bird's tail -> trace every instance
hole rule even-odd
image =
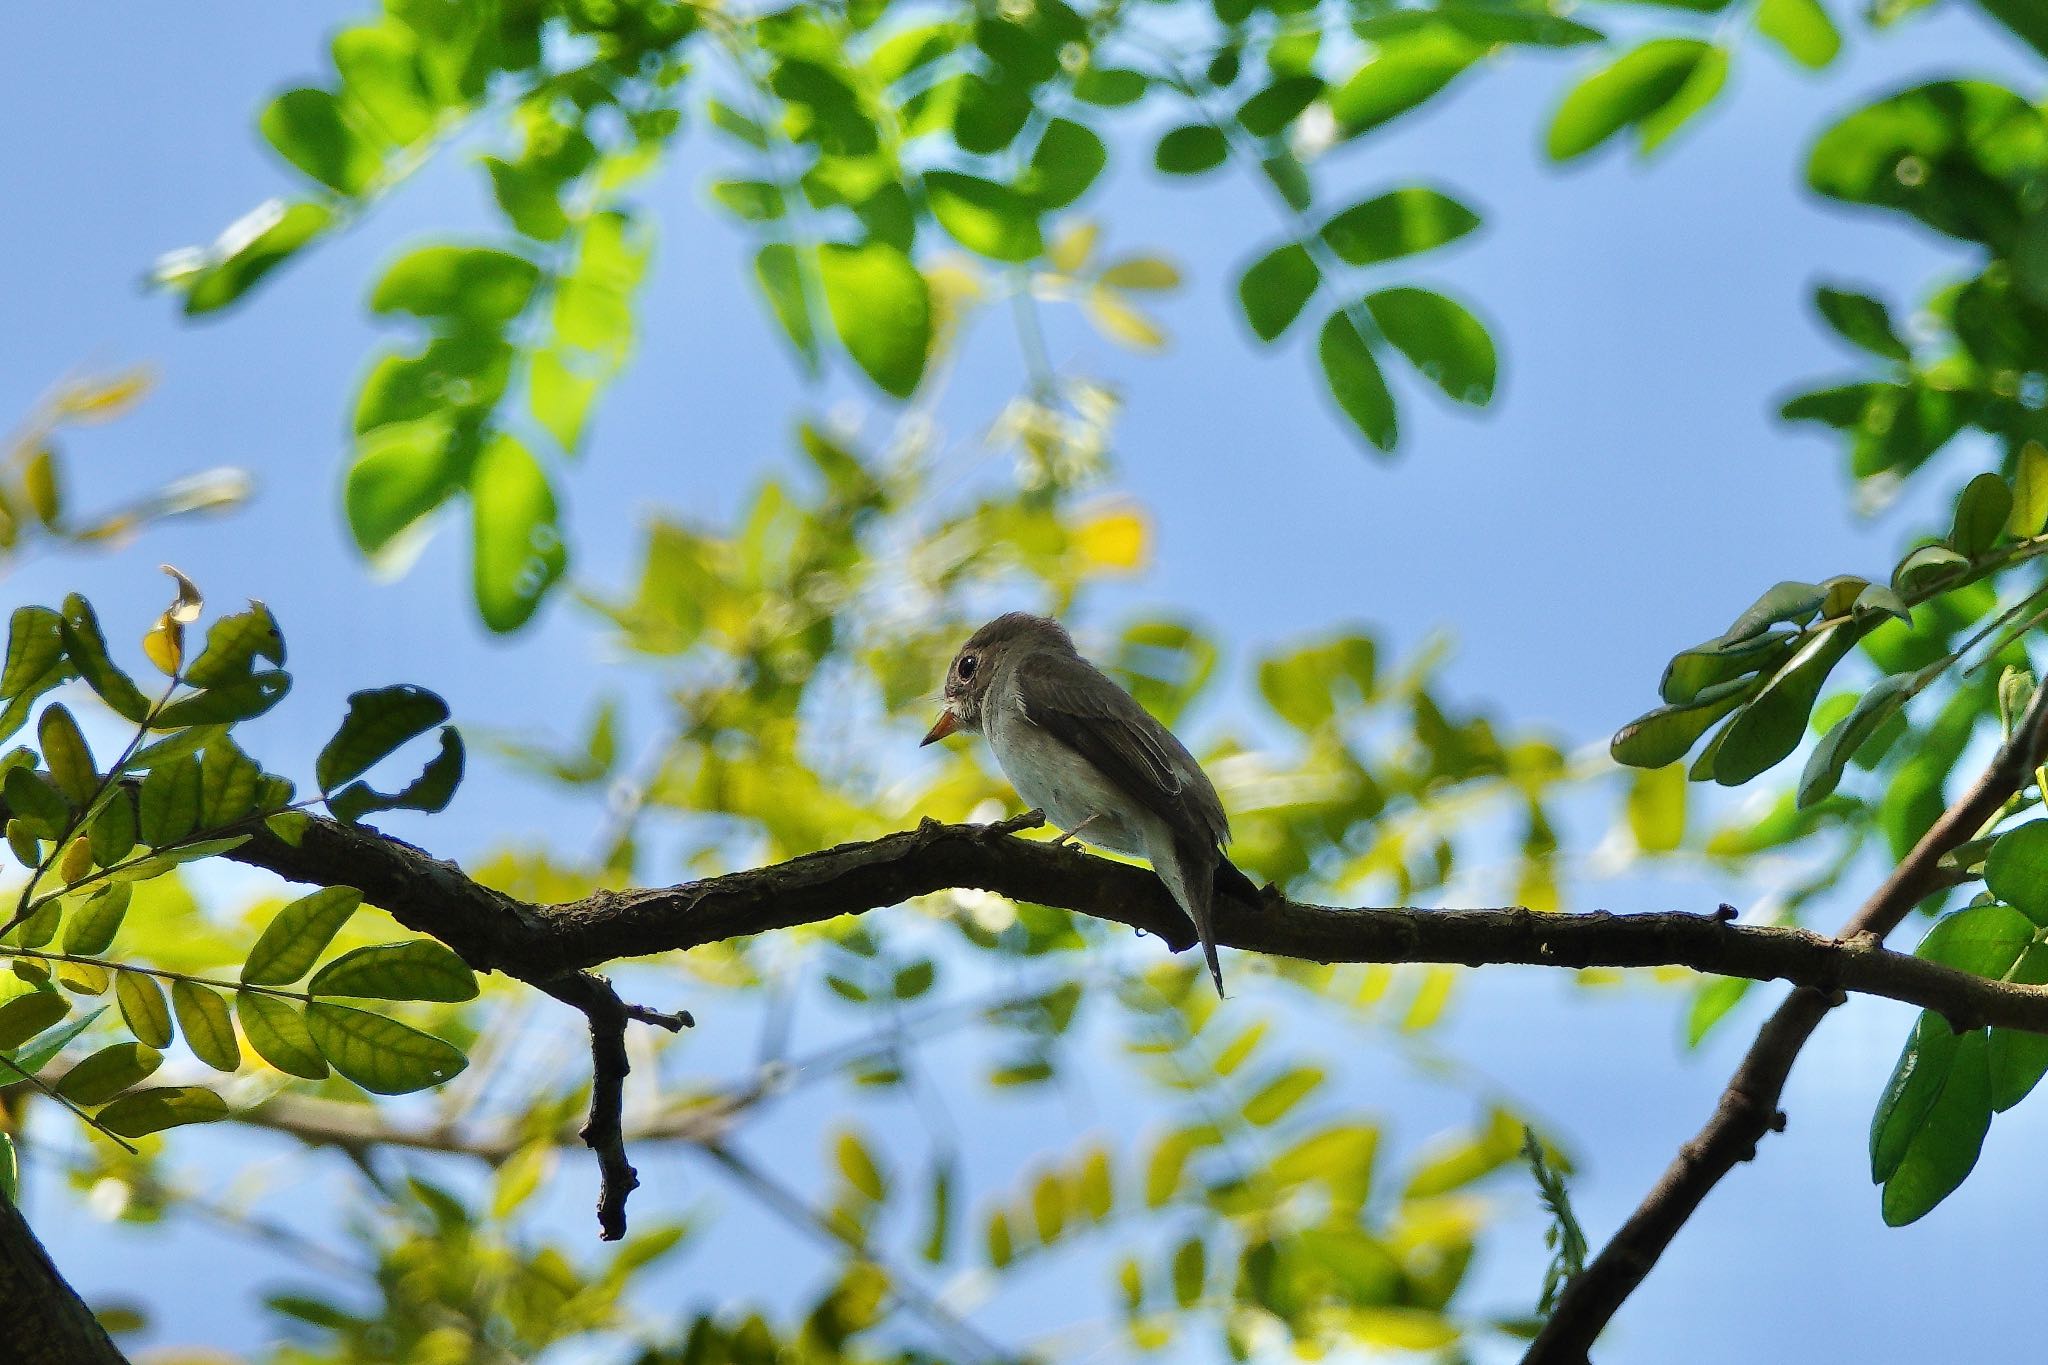
[[[1225,997],[1213,921],[1214,889],[1222,879],[1221,868],[1233,866],[1220,853],[1212,849],[1198,850],[1181,846],[1174,851],[1182,869],[1179,886],[1168,888],[1176,891],[1195,928],[1219,998]]]

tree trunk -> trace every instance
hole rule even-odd
[[[126,1365],[126,1360],[80,1297],[62,1277],[14,1204],[0,1197],[0,1307],[0,1358],[12,1365]]]

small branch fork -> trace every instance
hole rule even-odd
[[[865,912],[948,889],[979,889],[1145,930],[1178,951],[1194,945],[1193,928],[1154,873],[1015,834],[1044,824],[1038,811],[989,825],[922,823],[918,828],[673,887],[596,893],[577,901],[545,906],[522,901],[472,881],[459,867],[376,831],[315,818],[293,844],[262,828],[224,856],[304,884],[353,886],[404,925],[448,944],[474,967],[519,978],[584,1013],[592,1035],[593,1093],[584,1139],[598,1155],[604,1178],[599,1220],[608,1239],[623,1231],[625,1197],[636,1181],[620,1135],[627,1021],[674,1029],[690,1021],[625,1003],[592,968],[617,959],[676,950]],[[1714,974],[1793,982],[1821,1011],[1843,991],[1873,994],[1938,1011],[1959,1028],[1991,1025],[2048,1034],[2048,988],[1993,981],[1885,949],[1879,940],[1916,901],[1943,883],[1939,855],[1971,836],[2025,780],[2031,746],[2001,755],[1976,792],[1941,822],[1867,909],[1836,939],[1796,929],[1733,924],[1733,912],[1551,915],[1515,907],[1475,910],[1328,907],[1289,900],[1268,886],[1254,906],[1225,893],[1216,902],[1218,940],[1240,949],[1321,962],[1517,963],[1567,968],[1681,965]],[[1760,1062],[1740,1087],[1772,1115],[1783,1067]],[[1598,1285],[1612,1271],[1596,1260],[1579,1283]],[[2038,702],[2022,734],[2039,729]],[[1557,1318],[1569,1322],[1570,1290]]]
[[[591,1037],[593,1073],[589,1116],[579,1135],[598,1158],[601,1174],[598,1214],[602,1240],[619,1241],[625,1235],[627,1195],[638,1185],[637,1173],[627,1157],[623,1129],[623,1086],[630,1069],[625,1039],[627,1023],[640,1022],[677,1032],[695,1022],[687,1012],[668,1014],[624,1002],[606,979],[586,970],[539,984],[542,991],[585,1014]]]
[[[1568,1284],[1553,1314],[1526,1354],[1522,1365],[1584,1365],[1598,1336],[1710,1191],[1739,1163],[1753,1159],[1760,1140],[1787,1125],[1779,1101],[1797,1055],[1828,1012],[1858,987],[1846,973],[1834,980],[1801,981],[1759,1032],[1700,1132],[1683,1146],[1647,1196],[1596,1258]],[[2002,815],[2008,801],[2025,788],[2048,751],[2048,687],[2040,688],[2013,732],[1972,787],[1945,812],[1843,928],[1839,942],[1844,954],[1899,958],[1880,944],[1925,897],[1953,883],[1939,865],[1943,856],[1981,833]],[[1959,1030],[1989,1022],[1973,1012],[1913,999],[1940,1012]]]

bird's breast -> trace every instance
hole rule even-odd
[[[996,760],[1027,806],[1043,809],[1051,824],[1068,831],[1088,822],[1080,837],[1087,842],[1122,853],[1142,856],[1145,844],[1138,822],[1148,813],[1133,809],[1130,799],[1106,780],[1093,764],[1023,717],[1004,716],[989,723],[986,733]]]

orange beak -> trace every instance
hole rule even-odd
[[[922,741],[920,747],[927,746],[944,738],[957,730],[960,723],[956,714],[949,708],[941,712],[938,718]]]

